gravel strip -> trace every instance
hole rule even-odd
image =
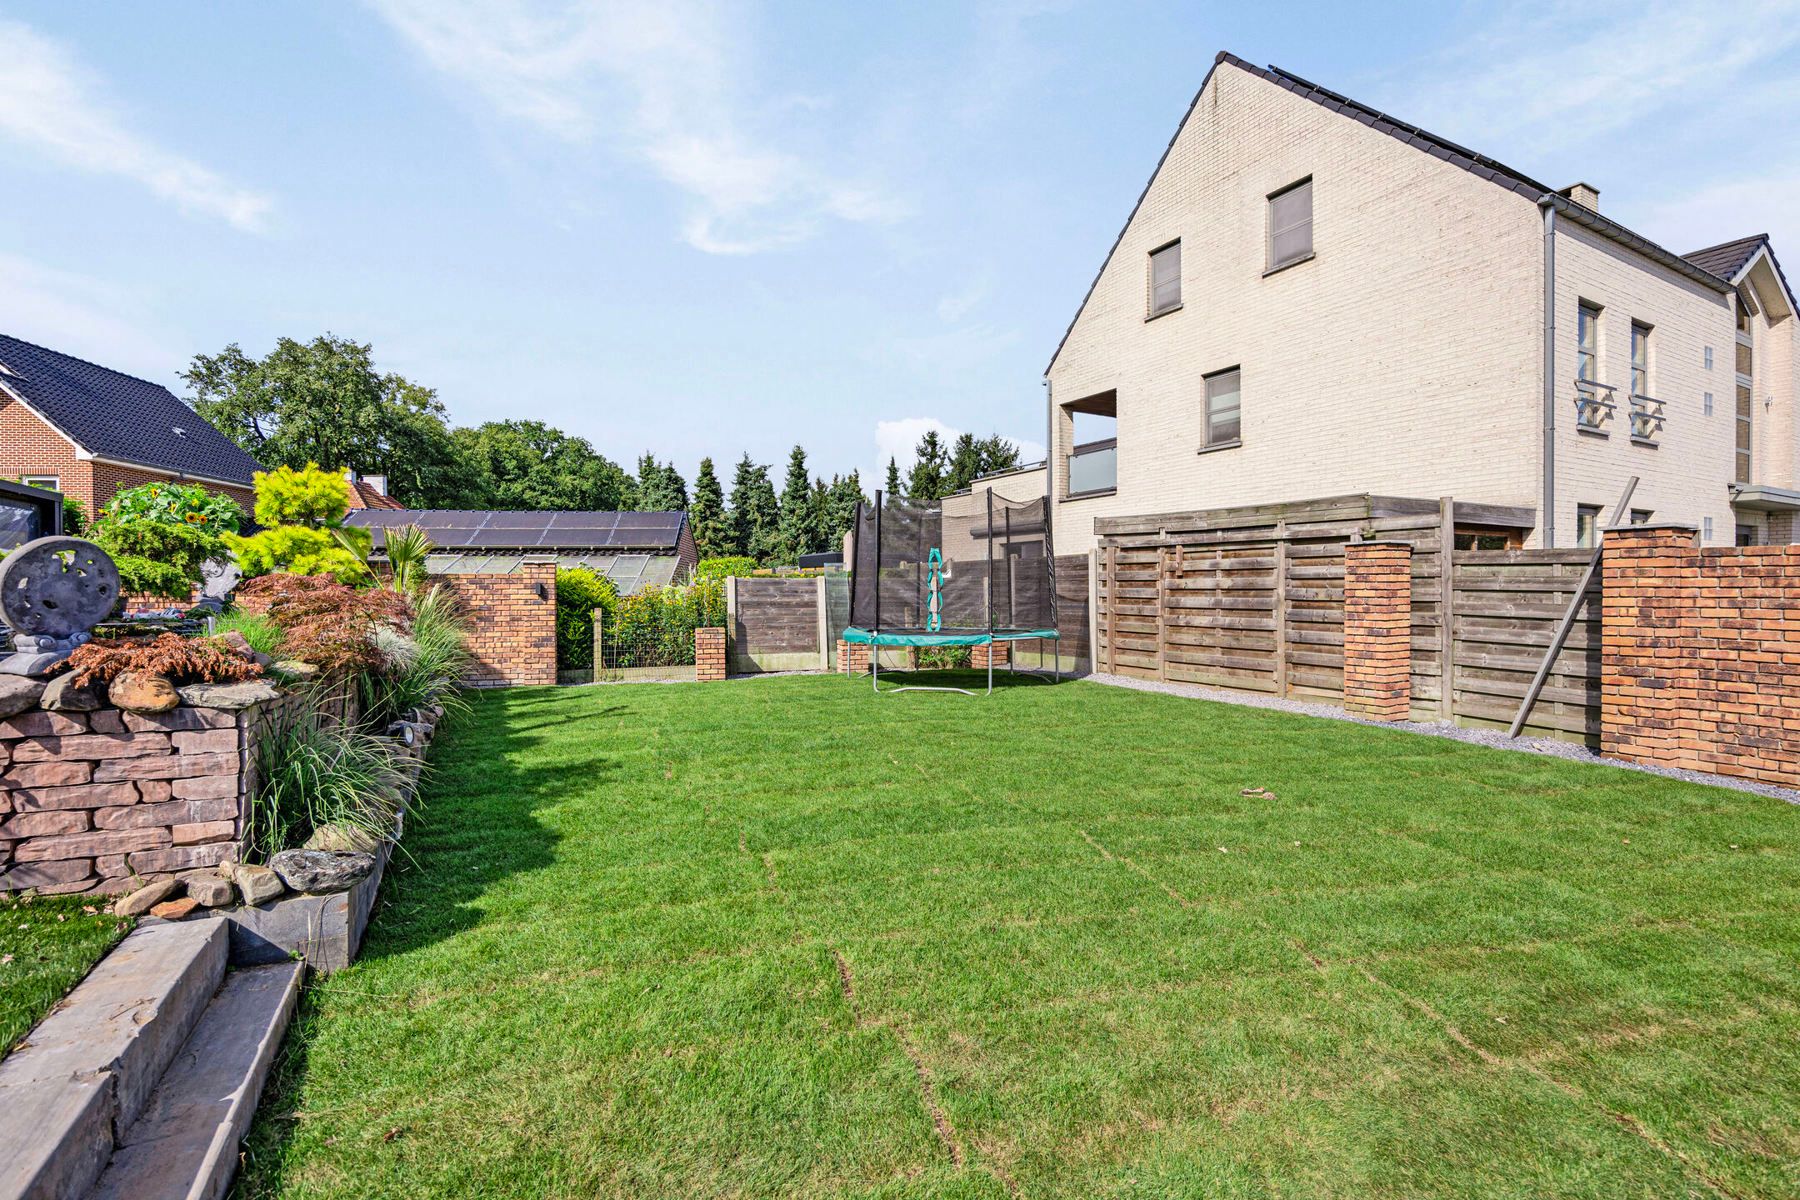
[[[1260,694],[1183,683],[1154,681],[1095,672],[1083,677],[1086,681],[1111,686],[1368,725],[1460,741],[1508,751],[1539,754],[1757,794],[1800,805],[1800,792],[1754,781],[1703,772],[1624,762],[1603,757],[1582,745],[1548,738],[1510,738],[1502,730],[1469,728],[1443,722],[1379,722],[1356,716],[1329,704],[1277,698]]]

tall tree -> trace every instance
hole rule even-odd
[[[858,505],[869,503],[862,490],[859,474],[853,470],[848,476],[834,476],[827,494],[826,516],[824,523],[826,549],[834,550],[841,546],[843,536],[853,525]]]
[[[982,460],[981,449],[972,433],[961,433],[953,444],[944,484],[946,494],[958,492],[969,488],[973,481],[982,474]]]
[[[779,505],[766,465],[754,464],[746,453],[736,466],[731,495],[731,521],[734,541],[740,552],[766,564],[776,557],[780,548]]]
[[[907,483],[907,498],[916,503],[927,504],[939,500],[946,493],[944,474],[947,463],[945,450],[941,439],[935,430],[927,430],[915,449],[915,458]]]
[[[651,453],[646,452],[638,461],[635,496],[635,508],[640,511],[677,511],[688,508],[687,488],[684,480],[673,464],[659,464]]]
[[[732,526],[725,508],[723,492],[711,457],[701,459],[695,482],[693,499],[689,509],[691,526],[698,553],[703,558],[741,554],[743,549],[735,544]]]
[[[327,333],[305,343],[282,337],[265,358],[251,358],[235,342],[216,355],[197,355],[182,374],[197,413],[266,465],[302,468],[310,461],[327,468],[386,474],[398,499],[413,506],[440,507],[466,497],[467,475],[458,464],[444,410],[434,391],[391,373],[383,375],[375,368],[371,346]]]
[[[780,556],[786,561],[793,562],[802,554],[812,553],[821,539],[812,498],[812,485],[803,447],[795,445],[791,452],[780,500],[779,533]]]
[[[890,500],[903,496],[903,487],[895,458],[891,456],[887,466],[884,487],[884,493]]]
[[[463,458],[484,483],[485,499],[479,507],[519,510],[618,510],[630,503],[634,489],[632,478],[617,464],[597,453],[585,439],[573,436],[538,421],[504,421],[457,429],[453,436]]]
[[[997,434],[993,434],[977,443],[981,475],[1016,469],[1020,463],[1020,452],[1017,444]]]

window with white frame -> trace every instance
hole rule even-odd
[[[1152,252],[1149,257],[1149,303],[1148,316],[1152,317],[1181,308],[1181,243],[1176,240]]]
[[[1204,377],[1205,394],[1204,433],[1203,449],[1212,449],[1239,444],[1241,437],[1241,369],[1236,367]]]
[[[20,475],[20,482],[30,486],[60,491],[60,477],[55,475],[41,475]]]
[[[1586,382],[1598,382],[1598,371],[1600,307],[1583,301],[1578,307],[1577,324],[1577,379]]]
[[[1651,396],[1649,374],[1650,368],[1650,345],[1651,327],[1645,324],[1633,321],[1631,331],[1631,394],[1637,397]]]
[[[1584,504],[1577,506],[1577,519],[1576,524],[1577,544],[1578,548],[1591,548],[1597,545],[1600,532],[1600,522],[1601,506]]]
[[[1268,196],[1268,270],[1274,270],[1309,257],[1313,254],[1313,180],[1309,177]]]

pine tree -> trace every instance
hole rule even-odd
[[[927,430],[915,448],[915,460],[911,469],[907,485],[907,498],[917,504],[936,503],[945,493],[944,471],[946,464],[946,455],[942,441],[935,430]]]
[[[944,484],[945,495],[968,489],[974,480],[983,474],[982,444],[977,442],[973,434],[963,433],[957,437],[950,455],[950,461]]]
[[[1021,462],[1018,444],[995,434],[976,443],[980,466],[980,474],[985,475],[1017,468]]]
[[[662,471],[664,491],[664,497],[669,503],[667,511],[675,511],[685,509],[689,506],[689,497],[686,481],[672,461],[663,466]]]
[[[639,458],[634,493],[634,506],[637,511],[678,511],[688,507],[688,499],[685,481],[673,464],[659,464],[651,454],[647,452]]]
[[[836,552],[839,548],[830,540],[830,512],[831,498],[829,489],[822,479],[814,478],[809,496],[808,511],[810,553]]]
[[[887,467],[884,492],[889,501],[902,497],[903,489],[895,458],[891,457]]]
[[[815,550],[816,528],[811,497],[812,488],[804,448],[796,444],[791,452],[780,500],[779,531],[779,555],[785,562],[797,562],[799,556]]]
[[[827,493],[826,517],[823,525],[827,549],[832,550],[840,547],[844,535],[853,525],[859,503],[865,505],[869,502],[862,490],[858,473],[853,471],[847,476],[835,476]]]
[[[779,549],[779,504],[765,465],[756,465],[746,453],[735,468],[731,497],[730,519],[735,552],[745,554],[765,564],[777,557]]]
[[[689,507],[690,521],[699,556],[705,558],[737,554],[743,552],[735,545],[732,527],[725,509],[723,493],[711,457],[701,459],[695,483],[693,500]]]

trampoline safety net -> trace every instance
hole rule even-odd
[[[876,492],[875,504],[859,506],[854,531],[850,624],[872,632],[999,633],[1057,629],[1053,559],[1044,498],[1015,502],[986,491],[949,497],[937,504],[920,505]]]

